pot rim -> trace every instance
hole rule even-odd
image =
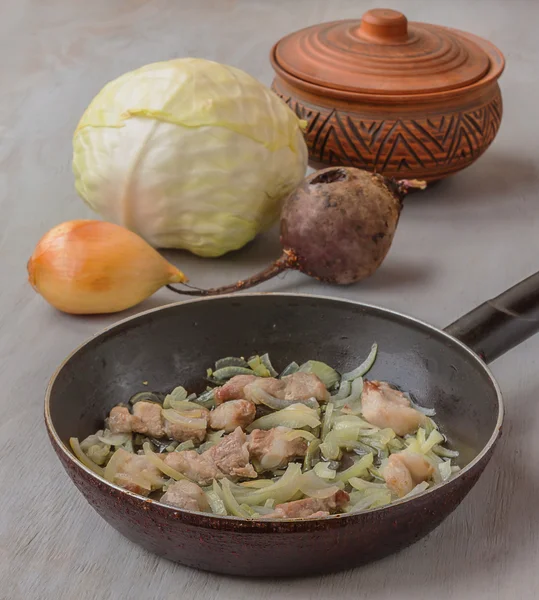
[[[286,523],[292,525],[315,523],[330,521],[342,521],[388,510],[423,498],[430,494],[437,493],[447,486],[460,479],[473,469],[492,449],[500,437],[504,418],[504,404],[501,390],[490,369],[480,356],[462,342],[445,331],[412,316],[379,306],[327,295],[296,293],[259,292],[255,293],[226,294],[218,296],[195,298],[167,304],[141,312],[111,324],[84,341],[69,354],[56,369],[49,381],[45,395],[44,420],[51,442],[74,467],[83,471],[99,483],[111,488],[121,495],[129,496],[134,500],[142,502],[142,506],[146,511],[154,505],[167,510],[172,515],[184,514],[194,516],[203,516],[209,521],[254,524],[260,532],[262,527],[270,531],[274,525]],[[210,302],[222,299],[237,299],[238,296],[255,297],[305,298],[312,300],[327,300],[355,306],[384,313],[385,315],[399,318],[424,328],[458,346],[467,354],[471,362],[476,363],[488,377],[495,391],[498,402],[498,412],[495,427],[489,439],[477,456],[460,470],[448,481],[437,484],[425,491],[407,499],[400,499],[386,506],[349,513],[331,515],[315,519],[265,519],[249,520],[234,516],[223,516],[195,511],[184,510],[132,492],[110,482],[81,463],[62,441],[55,429],[50,410],[50,401],[55,382],[66,365],[76,354],[94,340],[115,329],[138,319],[143,319],[154,313],[165,311],[183,305],[201,302]]]
[[[270,52],[270,62],[277,76],[283,79],[290,85],[319,97],[323,97],[329,100],[333,99],[344,100],[350,102],[365,103],[370,102],[380,104],[386,103],[391,104],[402,102],[409,103],[414,100],[420,103],[442,100],[457,97],[487,86],[499,79],[505,69],[505,57],[499,48],[491,42],[474,34],[453,28],[442,26],[436,26],[467,38],[481,47],[489,57],[490,67],[483,77],[466,86],[435,92],[424,92],[404,94],[375,94],[363,92],[354,92],[320,85],[298,77],[292,74],[280,65],[276,57],[276,50],[281,41],[277,41],[273,46]]]

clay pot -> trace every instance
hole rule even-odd
[[[283,37],[272,49],[271,61],[276,74],[272,87],[306,123],[306,137],[312,166],[348,165],[378,172],[390,177],[423,179],[430,181],[441,179],[471,165],[490,145],[498,132],[502,115],[502,97],[497,81],[503,71],[505,63],[502,53],[491,43],[477,36],[457,30],[429,24],[409,22],[403,14],[392,10],[376,9],[367,12],[361,20],[343,20],[312,26]]]

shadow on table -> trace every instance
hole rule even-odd
[[[410,289],[410,287],[421,286],[432,282],[436,276],[435,265],[427,262],[407,262],[397,258],[392,258],[392,260],[382,265],[377,272],[365,280],[349,285],[325,284],[303,274],[300,279],[291,276],[291,271],[279,276],[274,280],[279,282],[278,289],[271,290],[275,292],[290,293],[297,292],[302,294],[309,285],[309,293],[324,296],[348,296],[349,291],[357,295],[353,298],[361,301],[361,292],[386,291],[393,290],[397,291],[402,288]],[[311,286],[316,284],[317,288],[314,293]],[[253,288],[254,293],[258,288]]]
[[[426,203],[445,201],[455,206],[464,205],[484,205],[491,206],[494,210],[497,205],[510,205],[511,201],[523,193],[532,191],[539,183],[539,168],[534,162],[532,158],[528,159],[496,150],[490,150],[474,164],[468,168],[444,180],[431,184],[426,191],[409,194],[405,201],[406,205],[419,205]]]

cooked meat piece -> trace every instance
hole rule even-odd
[[[108,421],[108,426],[112,433],[128,433],[132,431],[158,439],[168,437],[180,442],[191,440],[201,443],[205,438],[209,411],[202,407],[193,411],[176,412],[176,423],[163,418],[161,405],[151,402],[141,401],[134,404],[132,416],[126,407],[119,406],[112,408]]]
[[[301,402],[313,398],[321,402],[326,402],[329,398],[329,393],[324,385],[317,376],[311,373],[296,373],[280,379],[269,377],[265,378],[247,375],[239,375],[232,378],[224,385],[215,391],[216,405],[235,399],[246,399],[258,404],[257,395],[250,393],[254,386],[279,399],[294,400]]]
[[[213,479],[219,479],[223,477],[223,473],[219,470],[214,461],[209,458],[205,453],[199,454],[195,451],[182,451],[180,452],[170,452],[165,456],[164,461],[169,466],[183,474],[191,480],[196,482],[200,485],[205,486],[210,485]]]
[[[116,461],[116,469],[114,477],[114,483],[128,490],[146,496],[153,490],[157,489],[162,486],[163,482],[162,476],[159,470],[143,455],[133,454],[120,448],[111,459]]]
[[[313,398],[320,402],[328,402],[330,395],[327,389],[320,379],[315,375],[311,373],[305,373],[299,372],[283,377],[282,380],[285,384],[285,394],[284,399],[289,400],[307,400]]]
[[[224,430],[226,434],[233,431],[238,427],[245,428],[255,420],[256,408],[254,404],[247,400],[239,399],[227,402],[216,407],[209,415],[209,426],[215,430]]]
[[[256,478],[257,474],[253,467],[249,462],[250,456],[248,446],[247,436],[239,426],[234,432],[226,436],[217,444],[202,454],[208,456],[217,466],[224,475],[241,477]]]
[[[260,377],[244,386],[243,397],[258,405],[259,401],[256,395],[252,391],[254,388],[261,389],[270,395],[277,398],[284,399],[286,390],[286,383],[282,380],[276,379],[271,377],[265,378]]]
[[[183,412],[177,412],[175,421],[173,422],[163,418],[164,432],[168,437],[180,442],[191,440],[195,442],[201,442],[206,438],[209,410],[202,408]]]
[[[422,455],[406,451],[402,451],[391,455],[382,473],[389,489],[399,497],[403,497],[413,489],[418,484],[428,480],[434,474],[434,468]]]
[[[161,502],[186,510],[195,511],[205,511],[209,509],[209,504],[203,490],[197,484],[183,480],[172,483],[168,488],[165,494],[161,497]]]
[[[389,457],[387,464],[383,470],[382,473],[388,487],[391,491],[399,497],[403,497],[413,489],[414,485],[410,472],[402,461],[395,458],[398,454],[394,454]]]
[[[326,402],[329,398],[329,393],[325,386],[315,374],[298,372],[284,377],[280,380],[272,378],[260,378],[247,384],[244,388],[244,398],[258,404],[256,395],[251,392],[256,387],[262,389],[269,394],[279,399],[294,400],[299,403],[313,398],[320,402]]]
[[[362,394],[362,413],[365,420],[374,425],[381,428],[391,428],[398,435],[402,436],[413,433],[426,422],[426,416],[410,406],[410,401],[399,391],[392,388],[386,382],[370,381],[365,381]]]
[[[128,408],[124,406],[114,406],[111,411],[108,420],[108,427],[112,433],[132,433],[132,416],[129,412]]]
[[[209,485],[213,479],[219,479],[225,477],[238,477],[257,478],[257,473],[249,462],[249,452],[247,448],[246,434],[238,427],[233,433],[226,436],[217,444],[202,454],[192,451],[171,452],[164,458],[164,462],[200,485]]]
[[[331,496],[324,499],[307,498],[276,505],[274,512],[265,516],[265,518],[285,518],[289,519],[296,518],[315,518],[321,516],[326,516],[330,513],[342,510],[349,501],[349,494],[340,490]]]
[[[244,398],[243,391],[245,386],[258,378],[253,375],[238,375],[233,377],[225,384],[221,387],[215,389],[214,396],[216,404],[219,405],[226,401]]]
[[[403,451],[392,456],[394,456],[402,461],[408,469],[414,482],[416,485],[431,478],[434,472],[434,468],[428,460],[423,455],[413,452]]]
[[[160,405],[152,402],[140,401],[133,404],[133,413],[131,422],[133,431],[142,434],[147,435],[151,437],[158,438],[164,437],[165,433],[163,425],[163,420],[161,412],[162,408]]]
[[[285,427],[278,427],[268,430],[262,430],[256,429],[251,432],[248,439],[248,447],[251,459],[257,459],[264,469],[272,469],[284,467],[291,461],[297,458],[304,457],[307,451],[308,444],[304,438],[298,437],[291,440],[286,440],[286,435],[294,430]]]

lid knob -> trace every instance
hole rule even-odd
[[[407,19],[404,14],[394,10],[388,9],[373,9],[366,12],[362,18],[358,33],[360,37],[375,43],[386,44],[392,44],[406,42],[408,39]]]

